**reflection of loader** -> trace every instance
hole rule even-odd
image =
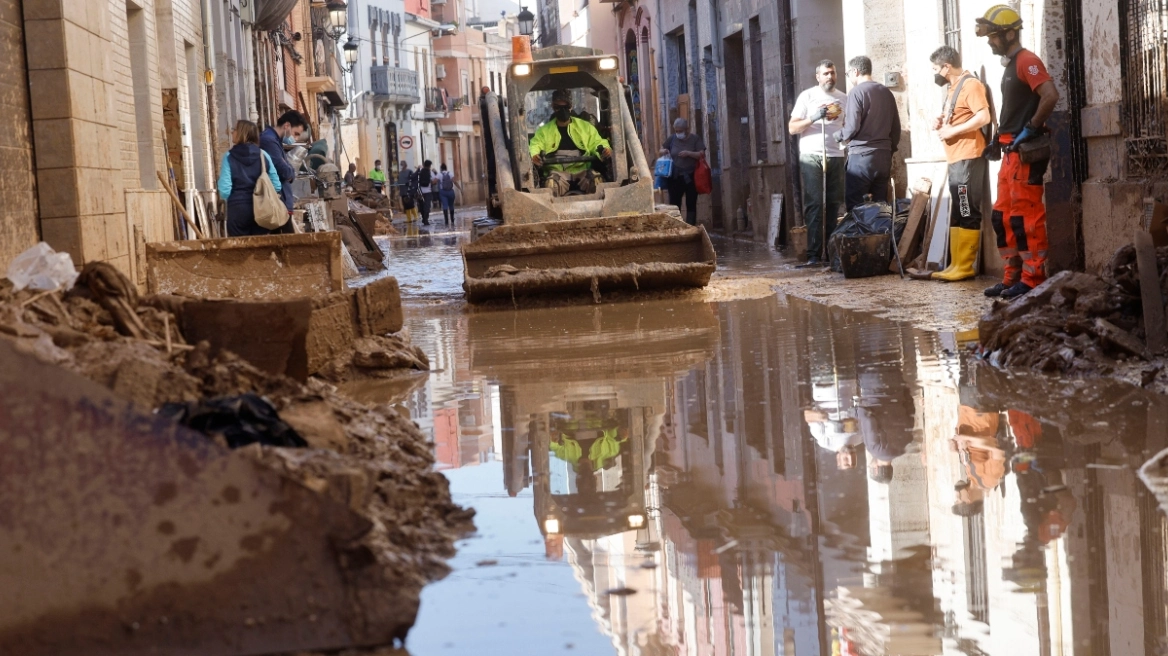
[[[667,213],[655,213],[652,172],[638,139],[624,88],[619,79],[615,59],[588,48],[557,46],[535,50],[532,63],[514,63],[509,71],[507,104],[492,92],[482,96],[481,103],[490,195],[489,214],[503,224],[463,248],[466,293],[470,301],[552,292],[593,292],[606,290],[705,286],[715,268],[715,253],[704,228],[689,226]],[[582,99],[589,120],[594,118],[598,132],[611,143],[613,154],[608,162],[575,157],[570,161],[587,161],[603,175],[595,193],[556,197],[545,187],[541,170],[532,165],[528,137],[549,114],[551,92],[566,88]],[[548,154],[544,165],[570,163]]]

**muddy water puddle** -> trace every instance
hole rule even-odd
[[[429,435],[458,502],[477,508],[478,534],[460,544],[450,577],[425,589],[419,620],[408,640],[410,654],[1114,654],[1163,653],[1168,616],[1165,557],[1168,523],[1133,470],[1168,442],[1168,405],[1136,389],[1099,382],[1085,384],[1006,374],[964,361],[957,339],[794,299],[772,298],[709,304],[683,300],[468,314],[410,312],[409,330],[434,363],[435,372],[400,402]]]

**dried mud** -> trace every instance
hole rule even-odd
[[[284,449],[254,445],[244,448],[248,456],[317,492],[339,500],[374,524],[357,546],[378,575],[365,575],[348,582],[355,598],[384,599],[374,588],[395,590],[393,607],[366,609],[368,616],[390,628],[412,626],[422,586],[447,574],[445,559],[454,554],[453,541],[473,530],[473,512],[452,503],[445,477],[433,470],[434,460],[426,438],[415,424],[387,405],[365,405],[344,396],[331,383],[313,378],[303,385],[287,377],[267,374],[225,350],[213,355],[208,344],[186,345],[174,316],[164,308],[139,305],[133,296],[102,297],[80,287],[66,293],[14,292],[8,280],[0,281],[0,337],[12,340],[19,349],[99,383],[148,412],[164,403],[253,392],[264,396],[313,448]],[[397,369],[428,369],[425,355],[401,336],[359,338],[346,366],[338,367],[339,380],[350,374],[376,376]],[[129,308],[130,314],[106,309]]]

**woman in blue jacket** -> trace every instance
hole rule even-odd
[[[259,148],[259,129],[255,123],[240,119],[233,130],[233,146],[223,158],[218,179],[218,190],[221,198],[226,201],[228,237],[272,234],[279,231],[268,230],[261,227],[255,222],[252,198],[258,178],[266,172],[277,192],[281,191],[281,184],[275,167],[269,156]]]

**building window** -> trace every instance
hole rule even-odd
[[[1168,59],[1164,46],[1168,38],[1168,4],[1163,0],[1120,0],[1120,9],[1122,69],[1124,110],[1122,116],[1126,144],[1127,176],[1138,178],[1168,175],[1168,141],[1165,136],[1168,125],[1168,78],[1165,74]]]
[[[944,41],[946,45],[951,47],[960,52],[961,48],[959,17],[959,0],[942,0],[942,12],[944,36]]]
[[[688,77],[686,51],[686,44],[684,32],[676,37],[678,94],[688,94]]]

